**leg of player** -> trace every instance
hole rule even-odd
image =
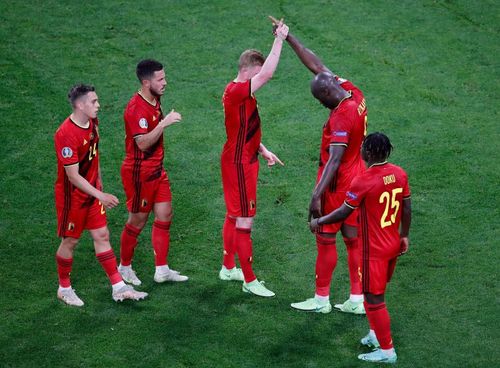
[[[120,250],[120,264],[118,269],[124,281],[137,286],[142,284],[141,283],[131,265],[135,248],[138,242],[137,240],[148,219],[149,213],[137,212],[139,213],[130,213],[121,235]]]
[[[155,203],[153,209],[155,217],[152,232],[152,242],[155,258],[155,269],[154,280],[159,283],[168,281],[179,282],[187,281],[188,277],[181,274],[177,271],[170,269],[168,265],[168,256],[170,241],[170,228],[172,216],[172,209],[171,202],[162,202],[158,203]]]
[[[271,297],[275,296],[275,293],[271,291],[264,286],[264,282],[258,281],[252,269],[253,255],[251,233],[253,222],[253,217],[237,217],[236,220],[235,239],[238,257],[240,261],[241,266],[244,277],[242,288],[244,292],[263,297]]]
[[[335,234],[317,234],[316,237],[317,250],[316,269],[316,289],[315,296],[302,302],[292,303],[291,307],[299,310],[311,312],[324,313],[329,313],[332,309],[329,299],[332,275],[337,263],[337,255]]]
[[[63,238],[59,247],[56,253],[56,259],[59,282],[59,287],[57,293],[57,297],[68,305],[80,307],[84,305],[84,303],[77,295],[71,286],[70,275],[72,269],[73,257],[73,253],[78,243],[78,239],[70,237]]]
[[[350,280],[350,298],[341,304],[335,304],[334,307],[342,312],[356,314],[365,314],[365,310],[363,302],[363,298],[361,281],[359,276],[360,256],[357,234],[357,228],[343,223],[341,230],[347,253],[347,258]]]
[[[131,286],[125,284],[119,272],[118,272],[116,260],[114,253],[109,241],[109,232],[107,226],[96,229],[88,230],[94,242],[96,257],[107,275],[112,285],[112,298],[116,301],[121,301],[125,299],[139,300],[144,298],[149,294],[137,291]]]
[[[384,294],[377,294],[365,293],[365,304],[366,314],[370,325],[374,329],[374,336],[371,332],[361,340],[361,343],[366,346],[375,347],[379,346],[379,348],[370,353],[358,355],[358,358],[365,361],[385,363],[394,363],[397,361],[397,357],[392,340],[390,326],[390,317],[385,304],[384,298]]]
[[[222,231],[223,243],[223,264],[219,273],[219,279],[226,281],[244,281],[243,273],[241,269],[236,267],[235,259],[236,249],[235,240],[236,222],[236,218],[235,218],[227,214],[226,215]]]

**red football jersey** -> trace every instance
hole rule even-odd
[[[390,259],[396,257],[400,250],[400,240],[399,229],[402,213],[403,198],[410,198],[410,189],[406,172],[401,167],[388,163],[381,163],[372,166],[353,180],[350,189],[346,195],[345,204],[353,209],[359,207],[360,224],[358,237],[362,240],[363,258],[368,259]]]
[[[126,134],[125,142],[126,154],[124,165],[138,165],[142,168],[151,168],[155,169],[162,167],[164,155],[163,138],[163,133],[154,145],[144,152],[140,150],[135,141],[136,136],[146,134],[155,128],[163,118],[160,100],[156,98],[156,104],[152,105],[147,101],[137,92],[131,99],[127,105],[124,114],[124,118]]]
[[[344,100],[334,109],[331,112],[328,121],[324,124],[322,137],[319,167],[317,181],[321,178],[325,166],[329,158],[329,150],[331,145],[342,145],[346,147],[339,167],[330,185],[330,192],[343,191],[347,191],[353,178],[365,169],[361,156],[360,151],[363,140],[366,134],[367,114],[366,104],[363,93],[349,81],[338,78],[342,88],[351,93],[351,97]]]
[[[225,162],[240,163],[249,163],[257,161],[259,147],[261,142],[261,123],[258,111],[257,102],[254,96],[251,95],[251,80],[241,83],[231,82],[227,85],[222,98],[225,116],[225,123],[227,139],[222,152],[222,159]]]
[[[83,177],[93,186],[97,188],[101,188],[101,183],[98,183],[98,170],[99,166],[98,147],[99,138],[98,131],[98,119],[89,119],[89,125],[86,129],[81,127],[76,124],[68,117],[60,126],[57,130],[54,136],[54,140],[58,166],[58,174],[55,186],[56,206],[62,206],[66,204],[71,200],[76,200],[82,203],[89,204],[95,199],[72,185],[67,176],[64,167],[79,164],[79,174]]]

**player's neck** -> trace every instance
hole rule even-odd
[[[150,104],[153,106],[156,106],[156,101],[157,103],[155,96],[152,95],[149,89],[147,89],[141,88],[138,92],[138,94]]]
[[[88,128],[90,124],[89,117],[76,111],[75,111],[70,115],[70,119],[78,126],[84,129]]]

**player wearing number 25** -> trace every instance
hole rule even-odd
[[[317,232],[321,225],[340,222],[352,213],[355,209],[359,208],[360,226],[361,264],[360,271],[366,312],[370,327],[370,333],[361,340],[362,344],[370,347],[381,348],[371,353],[358,355],[359,359],[367,361],[390,363],[396,362],[396,354],[394,350],[391,335],[389,315],[384,300],[386,285],[390,280],[396,264],[397,257],[408,250],[408,238],[411,220],[411,209],[410,190],[406,172],[401,168],[386,161],[390,154],[392,146],[387,136],[381,133],[372,133],[364,139],[361,154],[368,167],[366,171],[353,179],[342,206],[325,216],[313,219],[310,224],[311,231]]]
[[[148,293],[138,292],[124,283],[118,271],[115,256],[109,241],[109,232],[107,226],[105,207],[109,209],[118,205],[118,200],[114,195],[103,192],[100,172],[98,148],[99,142],[98,124],[97,115],[100,105],[94,87],[89,85],[80,84],[73,87],[70,91],[68,97],[73,109],[72,113],[61,125],[56,132],[54,138],[58,167],[58,174],[55,186],[55,195],[58,224],[58,236],[63,239],[56,253],[56,258],[59,281],[58,298],[71,306],[83,306],[83,302],[76,294],[71,286],[70,277],[73,260],[73,253],[83,229],[88,229],[94,243],[96,256],[109,278],[113,289],[112,296],[115,301],[120,301],[124,299],[143,299]]]

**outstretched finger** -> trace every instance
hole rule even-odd
[[[270,15],[268,16],[271,21],[272,21],[274,25],[278,25],[279,23],[279,21],[275,18],[272,16]]]
[[[276,156],[274,156],[275,161],[277,161],[281,166],[285,166],[283,162]]]

